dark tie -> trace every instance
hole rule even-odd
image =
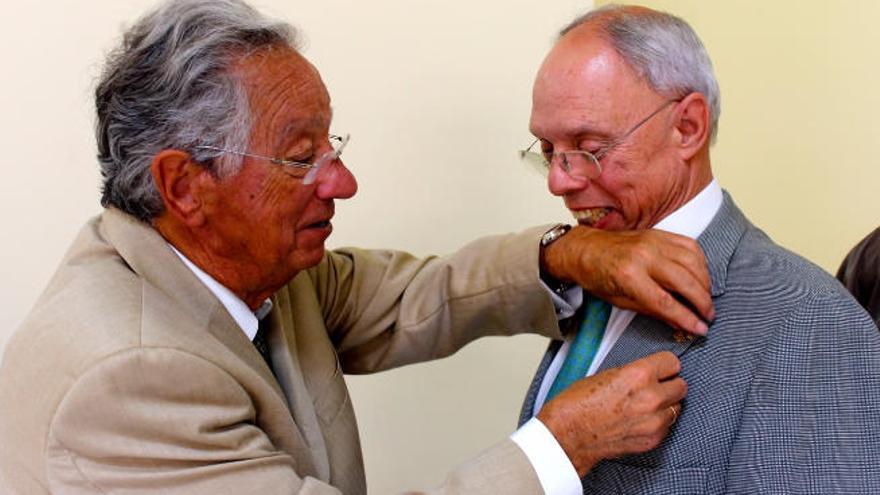
[[[253,340],[253,344],[265,361],[269,368],[274,374],[274,370],[272,365],[267,337],[269,326],[269,317],[265,317],[260,320],[259,319],[258,330]]]
[[[576,381],[584,378],[591,365],[602,339],[611,311],[611,305],[597,298],[590,296],[578,333],[571,345],[561,368],[549,391],[545,402],[549,401]]]

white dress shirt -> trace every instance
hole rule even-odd
[[[255,313],[235,294],[201,269],[175,248],[169,244],[172,250],[221,303],[239,327],[252,342],[258,330],[259,320],[266,316],[272,308],[271,299],[266,299]]]

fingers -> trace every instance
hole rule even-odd
[[[656,381],[660,382],[677,376],[680,371],[681,367],[679,359],[672,353],[668,351],[662,351],[650,355],[635,361],[625,367],[647,367],[651,377]]]
[[[708,279],[708,271],[703,263],[701,273],[694,273],[695,268],[687,265],[689,260],[682,260],[676,259],[671,262],[657,264],[651,274],[658,284],[672,293],[680,294],[699,314],[703,320],[710,321],[714,318],[714,310],[711,297],[711,288]]]
[[[613,368],[578,381],[544,406],[537,416],[554,436],[581,476],[585,474],[601,459],[651,450],[662,442],[681,410],[681,402],[688,391],[684,380],[677,376],[680,369],[680,362],[674,354],[664,351],[643,358],[620,368]]]
[[[692,239],[682,236],[661,231],[651,231],[666,239],[668,243],[660,244],[661,250],[664,250],[663,255],[689,271],[694,278],[699,281],[701,287],[709,290],[711,286],[711,279],[708,271],[704,253],[697,242]]]
[[[658,231],[662,238],[668,239],[669,243],[661,243],[662,256],[668,262],[657,263],[653,268],[651,275],[663,288],[673,293],[680,294],[698,313],[706,322],[714,319],[714,310],[711,298],[711,281],[704,255],[696,242],[690,239]],[[681,327],[688,330],[692,327]]]
[[[673,379],[661,382],[658,386],[660,395],[663,398],[661,402],[661,408],[665,409],[676,404],[681,402],[685,397],[687,393],[687,386],[685,381],[680,378],[675,378]]]
[[[682,329],[698,335],[705,335],[708,330],[708,326],[699,316],[655,282],[649,281],[637,289],[641,291],[634,294],[625,299],[617,298],[610,301],[614,305],[646,314],[666,322],[675,329]],[[706,292],[709,306],[711,310],[711,299]],[[697,298],[702,296],[692,295]]]

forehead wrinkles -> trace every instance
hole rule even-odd
[[[301,56],[289,49],[282,49],[254,55],[243,63],[243,74],[248,90],[248,95],[255,124],[253,128],[254,135],[262,134],[263,142],[277,143],[289,131],[311,127],[328,127],[330,119],[329,97],[317,71]]]

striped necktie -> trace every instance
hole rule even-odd
[[[586,309],[583,314],[579,330],[569,349],[567,356],[548,393],[545,402],[549,401],[576,381],[585,377],[592,363],[601,342],[611,311],[611,306],[600,299],[590,296]]]

